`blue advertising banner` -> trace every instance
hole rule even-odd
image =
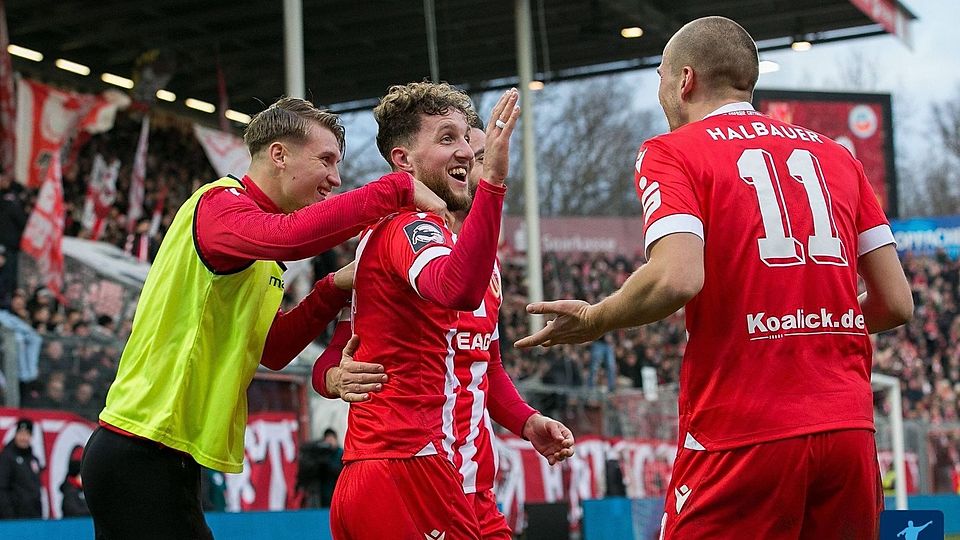
[[[897,251],[902,254],[909,252],[919,255],[933,255],[942,250],[952,259],[960,258],[960,215],[916,218],[904,220],[891,220],[891,228],[898,244]]]

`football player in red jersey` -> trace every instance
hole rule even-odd
[[[684,306],[689,337],[680,373],[678,452],[666,501],[661,538],[740,538],[746,529],[753,538],[876,538],[882,496],[875,443],[870,378],[872,351],[869,335],[907,322],[912,312],[911,292],[896,254],[893,235],[860,164],[847,150],[824,135],[759,114],[750,104],[758,73],[758,54],[754,41],[740,25],[723,17],[708,17],[686,24],[666,44],[660,67],[659,99],[672,131],[643,143],[636,161],[636,186],[642,203],[647,261],[617,292],[595,305],[575,300],[530,304],[528,311],[558,315],[542,331],[517,341],[517,347],[590,342],[607,331],[654,322]],[[858,297],[858,273],[867,291]]]
[[[479,307],[472,312],[461,312],[453,342],[454,350],[453,367],[456,378],[454,391],[447,398],[443,427],[445,453],[462,476],[462,487],[480,525],[481,538],[485,540],[511,540],[512,532],[503,514],[499,511],[493,490],[498,464],[491,418],[515,434],[529,440],[551,465],[573,456],[573,434],[562,423],[544,416],[529,406],[518,393],[500,361],[498,318],[501,301],[500,266],[498,261],[490,277],[490,284]],[[369,393],[379,391],[388,380],[381,365],[355,361],[353,357],[356,340],[340,354],[350,335],[349,323],[341,322],[331,343],[314,366],[314,385],[320,394],[332,398],[341,397],[348,402],[366,400]],[[476,165],[467,176],[471,199],[480,184],[486,134],[480,117],[474,114],[470,118],[470,145],[474,152]],[[458,232],[467,214],[466,209],[456,212],[452,231]]]
[[[335,538],[480,538],[479,524],[461,488],[460,476],[448,459],[449,442],[445,432],[452,413],[447,398],[456,388],[453,360],[459,311],[476,311],[482,304],[495,260],[508,160],[509,137],[519,115],[516,90],[506,91],[493,110],[481,180],[469,214],[454,245],[454,234],[437,214],[404,211],[381,221],[363,234],[357,252],[352,320],[359,343],[357,360],[382,364],[391,383],[367,400],[351,404],[344,454],[346,465],[338,481],[331,510],[331,527]],[[450,211],[465,210],[471,203],[467,178],[475,163],[467,119],[473,112],[468,96],[446,84],[415,83],[392,87],[373,112],[379,124],[378,148],[394,170],[413,173],[445,201]]]

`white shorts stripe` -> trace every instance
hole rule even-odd
[[[477,479],[478,464],[474,459],[478,452],[476,441],[480,433],[480,425],[484,417],[486,398],[485,392],[479,389],[487,370],[488,363],[484,361],[472,363],[470,367],[471,380],[466,390],[472,395],[473,400],[471,408],[470,429],[459,451],[462,461],[460,471],[464,479],[463,483],[465,492],[469,489],[475,490]]]
[[[447,351],[445,358],[445,382],[444,387],[445,401],[442,410],[442,430],[443,436],[442,445],[448,460],[453,464],[453,446],[455,442],[454,410],[459,383],[454,370],[454,362],[455,350],[452,341],[457,331],[455,327],[446,333]]]

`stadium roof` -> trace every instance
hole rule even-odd
[[[251,114],[284,93],[284,18],[282,1],[203,0],[105,1],[75,0],[5,0],[11,43],[41,52],[45,57],[40,63],[14,57],[15,69],[31,76],[87,90],[99,90],[108,86],[99,79],[103,72],[131,78],[138,58],[147,51],[159,50],[176,65],[172,77],[164,87],[177,95],[176,107],[188,96],[217,104],[217,57],[224,74],[232,109]],[[515,11],[513,1],[427,0],[302,0],[305,75],[308,98],[341,111],[368,107],[392,84],[427,78],[430,73],[424,5],[434,4],[440,78],[473,91],[517,84]],[[883,34],[884,30],[855,5],[864,0],[531,0],[536,78],[553,81],[655,66],[667,38],[685,22],[704,15],[725,15],[743,24],[765,50],[789,47],[795,38],[817,43]],[[58,57],[89,66],[91,74],[83,77],[53,67]],[[622,27],[642,27],[643,36],[631,40],[620,36]],[[873,0],[898,7],[907,18],[916,18],[896,0]]]

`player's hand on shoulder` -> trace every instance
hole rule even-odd
[[[519,97],[517,90],[513,88],[504,93],[494,107],[487,125],[482,178],[495,185],[502,185],[508,173],[509,165],[509,141],[520,114],[520,108],[517,104]]]
[[[370,399],[370,394],[381,391],[384,383],[388,382],[388,377],[384,371],[384,367],[380,364],[355,361],[354,355],[359,345],[359,337],[353,334],[343,351],[339,367],[335,368],[339,370],[333,389],[345,402],[362,402]]]
[[[454,217],[447,209],[446,203],[428,187],[420,181],[414,178],[413,180],[414,194],[414,205],[418,210],[426,212],[432,212],[442,217],[449,227],[454,221]]]
[[[335,272],[333,280],[336,287],[344,291],[348,291],[353,289],[355,274],[356,261],[351,261],[351,262]]]

